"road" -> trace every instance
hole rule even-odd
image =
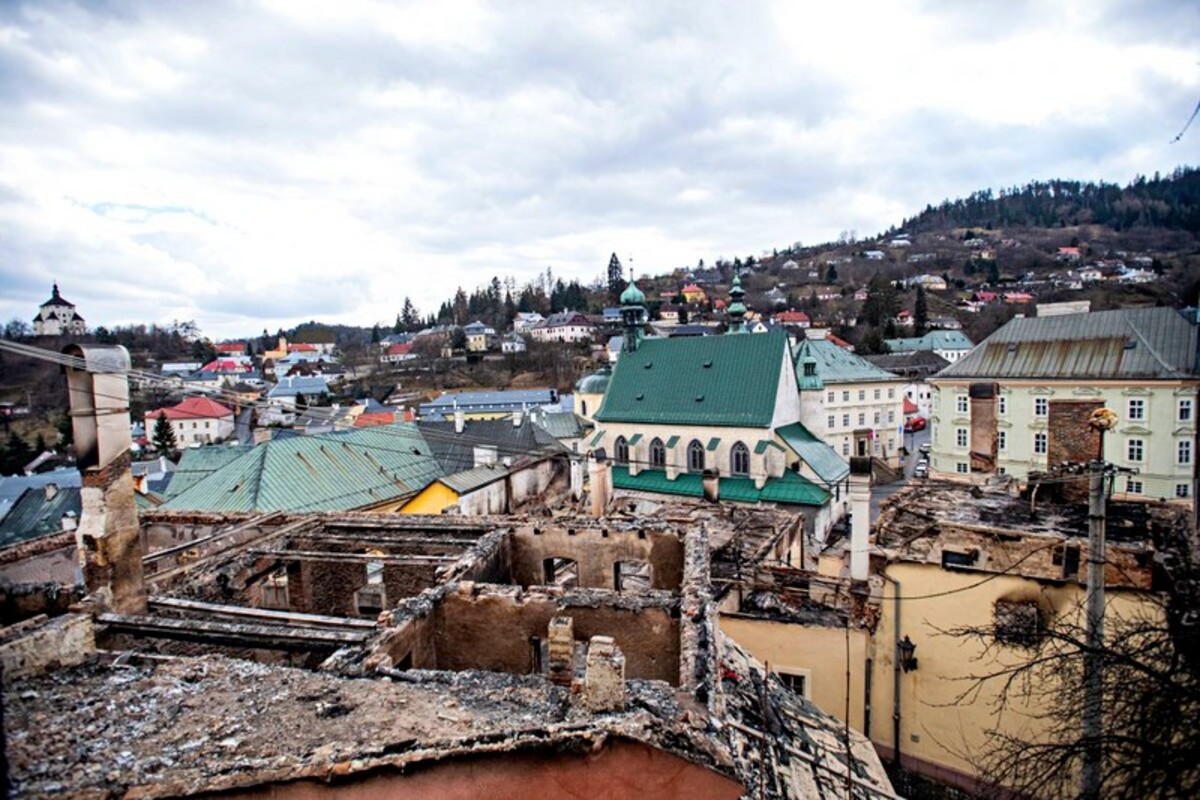
[[[904,463],[904,479],[885,485],[872,487],[871,502],[871,517],[873,521],[878,518],[879,509],[883,501],[906,486],[913,480],[912,475],[920,455],[918,449],[920,445],[929,442],[929,428],[911,434],[905,434],[904,443],[910,452]]]

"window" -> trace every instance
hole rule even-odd
[[[873,421],[874,425],[876,426],[880,425],[881,421],[881,413],[878,411],[874,412]]]
[[[1179,399],[1177,409],[1177,420],[1181,422],[1188,422],[1192,420],[1193,416],[1193,399]]]
[[[1127,460],[1131,462],[1142,462],[1144,458],[1145,452],[1144,440],[1140,439],[1129,439],[1127,442]]]
[[[619,436],[614,443],[614,459],[617,464],[625,465],[629,463],[629,450],[627,441],[624,436]]]
[[[998,400],[998,414],[1003,416],[1007,414],[1007,397],[1004,395],[999,395]]]
[[[827,418],[827,428],[832,429],[836,427],[836,415],[829,415]]]
[[[1177,443],[1177,464],[1182,465],[1190,465],[1192,462],[1192,442],[1188,440],[1182,440]]]
[[[968,439],[969,431],[965,428],[956,428],[956,446],[960,448],[964,448],[968,446]]]
[[[827,403],[831,404],[835,402],[835,392],[831,391],[827,393]]]
[[[586,400],[581,400],[581,416],[587,417],[587,404]]]
[[[956,472],[959,474],[969,474],[969,465],[965,462],[956,462]]]
[[[1130,421],[1141,421],[1145,420],[1145,399],[1130,399],[1128,402],[1128,410],[1127,419]]]
[[[614,581],[614,587],[616,591],[644,591],[652,588],[652,568],[650,563],[643,561],[627,560],[615,562],[613,567]]]
[[[799,696],[809,698],[809,675],[808,671],[794,671],[796,672],[775,671],[780,680],[786,687]]]
[[[650,444],[650,457],[651,467],[660,468],[665,468],[666,455],[664,444],[661,439],[656,437]]]
[[[843,394],[842,398],[843,402],[849,402],[850,400],[850,392],[847,390],[842,393]]]
[[[865,390],[861,389],[859,390],[858,391],[858,400],[861,401],[865,400]]]
[[[895,398],[895,389],[893,388],[889,388],[888,391],[888,399],[891,400]]]
[[[967,395],[958,395],[956,398],[956,412],[960,414],[965,414],[969,412],[969,401]]]
[[[842,421],[843,427],[850,427],[850,419],[851,419],[849,414],[843,414]]]
[[[369,561],[366,565],[366,579],[367,585],[378,585],[383,583],[384,565],[382,561]],[[382,554],[373,552],[371,555]]]
[[[1007,451],[1007,432],[1003,430],[998,431],[998,449],[1001,451]]]
[[[895,420],[895,415],[894,411],[889,411],[887,416],[887,420],[889,424],[894,424]]]
[[[1035,416],[1044,417],[1048,415],[1048,399],[1043,397],[1037,397],[1034,402],[1034,412]]]
[[[1034,434],[1034,444],[1033,449],[1035,454],[1041,454],[1043,455],[1047,453],[1047,434],[1043,432],[1038,432]]]
[[[732,447],[730,456],[731,462],[731,473],[734,475],[745,476],[749,474],[749,468],[750,458],[749,451],[746,445],[739,441]]]
[[[697,473],[703,472],[705,465],[705,451],[703,445],[697,440],[693,440],[688,446],[687,454],[688,460],[688,471]]]
[[[1127,479],[1126,484],[1126,493],[1131,494],[1141,494],[1143,490],[1143,485],[1141,480]]]
[[[1175,485],[1175,498],[1186,498],[1190,497],[1190,486],[1186,483],[1179,483]]]
[[[576,561],[571,559],[558,557],[551,557],[543,560],[544,585],[557,586],[564,588],[575,588],[578,584],[578,565]]]
[[[847,458],[850,454],[850,445],[848,441],[843,441],[842,450],[842,455]]]
[[[997,642],[1026,647],[1036,646],[1042,635],[1041,616],[1036,602],[996,601],[994,608],[994,635]]]
[[[874,389],[873,398],[875,400],[881,400],[881,390],[877,388]]]

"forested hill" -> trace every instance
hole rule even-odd
[[[1050,228],[1091,224],[1107,226],[1117,231],[1135,228],[1163,228],[1200,233],[1200,168],[1180,167],[1168,176],[1139,177],[1123,189],[1115,184],[1062,180],[1040,181],[994,193],[991,189],[976,192],[964,199],[947,200],[935,207],[931,205],[916,217],[904,221],[902,230],[911,233],[930,232],[956,228],[989,227],[1011,228],[1024,226]]]

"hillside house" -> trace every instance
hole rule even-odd
[[[33,319],[34,334],[40,336],[81,335],[86,334],[86,323],[74,305],[61,296],[56,281],[52,287],[52,295],[48,300],[40,305],[38,314]]]
[[[592,340],[595,332],[595,327],[585,314],[568,310],[553,314],[528,330],[530,335],[536,342],[550,342],[567,343],[588,342]]]
[[[233,410],[206,397],[189,397],[176,405],[152,410],[145,414],[144,422],[147,436],[152,438],[159,416],[165,416],[173,431],[177,445],[181,448],[194,447],[223,441],[233,436],[235,427]]]

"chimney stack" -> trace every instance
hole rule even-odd
[[[571,617],[564,616],[552,618],[549,624],[548,635],[548,676],[550,681],[556,684],[569,687],[573,678],[573,656],[574,650],[573,621]]]
[[[465,425],[465,413],[456,407],[454,413],[455,430],[456,434],[460,434],[463,432]]]
[[[600,713],[625,710],[625,659],[621,650],[617,647],[613,638],[606,636],[592,636],[587,651],[583,698],[585,708],[594,713]]]
[[[593,516],[599,518],[604,516],[610,497],[610,488],[611,474],[609,464],[605,461],[593,457],[589,462],[589,487],[591,503],[591,512]]]
[[[851,514],[850,556],[849,563],[851,580],[867,581],[869,564],[870,502],[872,463],[870,457],[851,457],[850,462],[849,494]]]

